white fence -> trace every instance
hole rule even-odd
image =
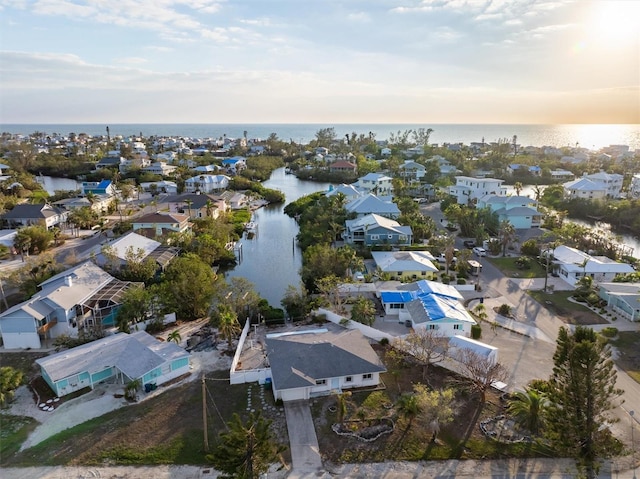
[[[390,341],[394,339],[394,336],[358,322],[349,320],[346,326],[349,329],[357,329],[366,337],[379,341],[384,338],[386,338]],[[319,307],[315,312],[316,315],[325,315],[328,320],[338,325],[345,318],[331,311]]]

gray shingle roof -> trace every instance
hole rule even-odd
[[[278,389],[287,389],[311,386],[315,386],[315,380],[386,371],[385,367],[369,343],[358,330],[346,330],[338,332],[330,332],[322,329],[321,332],[304,332],[291,335],[283,335],[276,337],[266,337],[267,353],[271,368],[274,383]]]

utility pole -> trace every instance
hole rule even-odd
[[[204,436],[203,434],[204,442],[204,451],[209,452],[208,431],[207,416],[206,393],[205,375],[203,371],[201,380],[202,388],[202,406],[203,422]]]

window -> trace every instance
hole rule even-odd
[[[322,379],[320,380],[316,380],[316,385],[325,385],[326,383],[326,379]]]
[[[459,324],[455,324],[453,328],[454,330],[458,330],[462,329],[462,326]]]
[[[370,373],[366,374],[363,374],[362,378],[364,379],[362,380],[371,380],[372,378],[372,374]]]
[[[377,240],[379,239],[379,235],[377,234],[372,234],[371,236],[370,234],[370,239],[373,240]]]
[[[436,325],[430,324],[432,325],[428,325],[428,329],[430,330],[434,330],[436,329]]]
[[[345,382],[352,382],[352,376],[348,376],[346,377],[345,378]]]

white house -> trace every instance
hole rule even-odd
[[[565,195],[569,198],[596,199],[604,199],[607,195],[607,189],[605,185],[599,182],[597,182],[585,177],[582,177],[563,184]]]
[[[325,196],[333,196],[339,194],[344,195],[348,201],[352,200],[359,197],[363,196],[363,193],[359,189],[352,185],[342,184],[336,186],[330,185],[329,189],[325,192]]]
[[[455,197],[458,204],[465,205],[475,204],[481,198],[486,195],[503,196],[507,196],[507,187],[501,185],[505,180],[490,178],[476,178],[464,176],[456,176],[456,185],[449,187],[449,194]]]
[[[564,184],[566,195],[572,198],[576,197],[581,198],[595,199],[602,198],[619,198],[622,189],[623,175],[615,174],[611,174],[602,171],[592,174],[584,174],[583,177]]]
[[[153,174],[164,176],[168,175],[174,172],[177,168],[177,166],[169,165],[165,162],[161,161],[157,161],[141,169],[144,171]]]
[[[635,272],[632,266],[626,263],[621,263],[604,256],[592,256],[574,248],[562,245],[553,250],[553,260],[554,271],[565,281],[573,287],[579,279],[585,275],[590,276],[596,283],[610,282],[619,274],[626,274]]]
[[[390,195],[393,191],[392,178],[380,173],[368,173],[368,174],[358,179],[354,185],[356,187],[360,190],[367,193],[373,193],[377,195]]]
[[[185,181],[185,192],[190,193],[194,193],[198,191],[204,193],[211,193],[217,191],[224,190],[228,188],[230,178],[225,175],[217,175],[203,174],[198,176],[192,177]]]
[[[377,386],[380,381],[380,373],[387,370],[367,340],[358,330],[346,330],[332,331],[321,329],[270,334],[266,338],[267,356],[270,363],[272,387],[275,399],[286,401],[307,399],[314,397],[340,393],[348,389]]]
[[[471,328],[476,322],[465,308],[461,301],[463,297],[453,286],[426,280],[421,280],[416,282],[402,285],[395,290],[381,291],[379,295],[386,314],[390,316],[398,316],[398,322],[409,325],[415,329],[420,328],[437,331],[441,335],[452,337],[457,334],[466,336],[470,336]]]

